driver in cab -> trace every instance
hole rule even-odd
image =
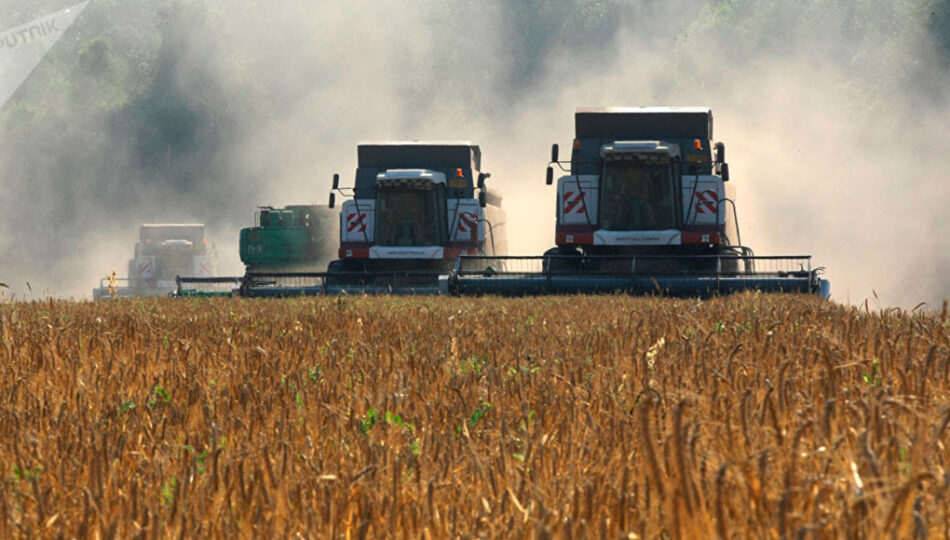
[[[613,178],[614,182],[619,185],[612,200],[607,206],[605,214],[605,224],[607,228],[614,230],[635,230],[652,228],[656,226],[656,218],[646,182],[624,178]]]

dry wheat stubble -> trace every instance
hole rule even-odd
[[[142,300],[98,303],[41,302],[0,304],[0,475],[0,534],[18,536],[279,536],[321,537],[482,535],[491,537],[562,536],[788,536],[950,536],[947,465],[950,415],[950,326],[940,314],[864,311],[804,297],[747,294],[707,301],[617,297],[521,299],[328,298],[278,302]]]

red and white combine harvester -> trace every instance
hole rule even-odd
[[[345,192],[352,196],[341,205],[339,258],[321,273],[246,273],[237,292],[246,296],[289,296],[344,293],[511,295],[625,293],[679,296],[705,296],[751,290],[829,295],[830,285],[811,264],[811,256],[757,256],[740,240],[735,202],[723,143],[714,143],[712,113],[707,107],[579,109],[575,116],[575,134],[569,161],[560,161],[558,144],[553,146],[546,184],[553,185],[555,166],[567,173],[557,179],[555,247],[540,256],[506,257],[505,221],[500,198],[486,187],[487,173],[482,173],[479,147],[466,142],[409,142],[359,144],[355,184]],[[341,192],[338,175],[334,175],[333,192]],[[331,193],[330,208],[335,205],[335,193]]]
[[[380,142],[359,144],[358,165],[353,188],[339,188],[339,175],[334,175],[330,206],[336,206],[335,191],[351,197],[342,203],[339,257],[322,273],[247,273],[240,294],[259,297],[349,293],[448,294],[459,257],[471,255],[497,256],[506,254],[505,214],[501,207],[501,197],[486,186],[490,174],[481,171],[480,147],[469,142]]]
[[[540,257],[463,257],[453,278],[459,294],[526,294],[624,292],[688,296],[699,296],[748,290],[818,293],[828,297],[830,283],[819,278],[821,269],[812,268],[809,256],[756,256],[740,240],[734,196],[723,143],[713,143],[713,120],[710,108],[672,107],[578,109],[575,118],[575,132],[570,161],[560,161],[558,145],[554,144],[546,184],[554,183],[554,165],[568,173],[557,180],[555,247]]]
[[[175,293],[179,286],[176,282],[177,275],[190,275],[205,279],[214,275],[214,251],[207,243],[204,224],[142,224],[139,230],[139,241],[135,244],[134,257],[128,261],[128,277],[117,278],[114,273],[101,280],[99,287],[93,290],[93,298],[97,300],[106,298],[164,296]]]

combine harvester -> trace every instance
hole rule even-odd
[[[327,273],[249,271],[240,282],[240,295],[273,297],[349,293],[485,295],[523,296],[527,295],[621,293],[700,297],[750,290],[830,295],[830,283],[820,278],[822,268],[813,268],[810,256],[757,256],[741,242],[724,144],[713,143],[712,114],[708,108],[609,108],[579,110],[575,115],[576,133],[570,161],[559,161],[558,144],[553,146],[546,184],[554,184],[554,165],[568,173],[557,180],[555,247],[540,256],[504,257],[505,239],[500,199],[486,189],[478,147],[467,143],[385,143],[361,145],[353,197],[342,205],[339,259],[330,263]],[[339,175],[334,176],[333,190],[339,191]]]
[[[339,258],[330,262],[323,271],[296,267],[288,261],[275,261],[267,267],[249,265],[243,278],[179,279],[179,296],[214,294],[208,288],[225,287],[224,293],[250,297],[283,297],[330,294],[449,294],[451,287],[451,277],[462,255],[498,256],[506,253],[505,218],[500,197],[485,185],[490,174],[481,171],[481,150],[471,142],[382,142],[359,144],[355,185],[351,188],[339,188],[339,175],[334,175],[329,208],[335,207],[337,193],[352,197],[343,202],[339,222]],[[247,261],[242,230],[242,260]]]
[[[325,205],[293,205],[282,208],[260,207],[255,216],[255,226],[241,229],[239,239],[239,252],[241,261],[245,264],[246,276],[261,273],[288,272],[321,272],[336,255],[336,239],[338,227],[338,212]],[[177,278],[177,296],[230,296],[239,291],[245,282],[245,276],[231,277],[190,276]]]
[[[134,257],[128,263],[128,278],[107,277],[102,279],[99,287],[93,290],[93,296],[95,300],[123,297],[136,297],[167,296],[177,290],[176,276],[183,273],[203,277],[212,276],[214,272],[213,255],[205,237],[204,224],[144,224],[140,226],[139,240],[135,245]]]
[[[822,269],[812,267],[810,256],[757,256],[740,242],[734,198],[723,143],[713,143],[713,118],[710,108],[623,108],[579,109],[575,116],[575,135],[570,162],[558,161],[558,145],[554,144],[546,181],[549,186],[554,182],[554,164],[569,173],[557,180],[556,247],[538,257],[462,257],[450,280],[454,294],[530,295],[622,292],[692,297],[752,290],[830,295],[830,282],[819,278]]]

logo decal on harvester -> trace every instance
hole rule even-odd
[[[139,276],[149,276],[152,272],[152,264],[150,260],[138,263],[138,272]]]
[[[718,197],[715,191],[711,190],[701,191],[695,191],[696,201],[695,206],[697,214],[715,214],[717,210]]]
[[[365,213],[358,214],[354,213],[347,214],[347,232],[366,232],[366,222],[367,214]]]
[[[564,211],[565,215],[574,213],[579,214],[586,213],[585,199],[586,193],[582,191],[576,194],[573,192],[565,192],[563,197]]]
[[[463,212],[459,214],[458,231],[464,233],[470,232],[477,227],[478,217],[476,213],[470,212]]]

